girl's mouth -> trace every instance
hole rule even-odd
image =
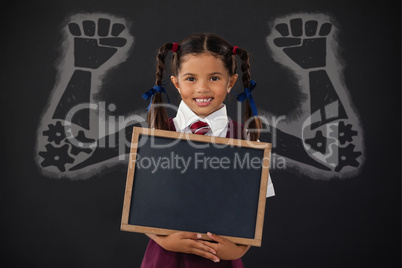
[[[210,102],[214,99],[212,98],[194,98],[194,100],[198,106],[206,106],[210,104]]]

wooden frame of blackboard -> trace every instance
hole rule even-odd
[[[163,138],[175,140],[179,139],[199,143],[211,143],[224,146],[228,146],[240,148],[251,148],[263,151],[263,158],[261,161],[261,174],[259,184],[259,189],[256,189],[258,193],[257,206],[255,217],[255,230],[253,238],[247,238],[229,235],[220,235],[235,243],[260,247],[262,242],[262,237],[264,218],[265,213],[266,195],[268,180],[270,155],[271,153],[271,143],[258,142],[236,139],[206,136],[170,131],[151,129],[148,128],[134,127],[132,137],[131,146],[124,199],[121,223],[121,230],[124,231],[155,234],[160,235],[168,235],[181,230],[141,225],[134,225],[129,223],[130,212],[132,205],[133,190],[137,157],[137,153],[139,146],[139,139],[141,135],[157,138]],[[198,232],[195,230],[190,230],[193,232],[201,233],[201,239],[207,240],[211,240],[206,233]]]

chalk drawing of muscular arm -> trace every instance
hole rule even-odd
[[[293,71],[299,81],[299,87],[307,98],[301,105],[301,114],[297,119],[280,121],[275,127],[277,132],[276,139],[277,147],[275,152],[287,158],[288,162],[293,169],[317,179],[344,178],[353,176],[359,173],[364,163],[364,156],[363,131],[357,113],[354,108],[343,78],[343,71],[344,63],[338,54],[339,46],[336,39],[337,33],[336,24],[332,18],[324,14],[310,14],[300,13],[278,18],[271,25],[271,32],[267,39],[268,48],[273,59]]]
[[[63,42],[61,59],[58,64],[58,79],[43,115],[37,132],[36,161],[43,174],[55,177],[84,178],[88,177],[99,169],[100,162],[107,166],[107,160],[118,156],[118,146],[109,146],[111,142],[116,143],[115,137],[123,137],[116,132],[125,132],[127,129],[119,129],[109,128],[110,132],[106,134],[104,118],[100,118],[100,114],[106,110],[112,111],[116,108],[111,104],[106,107],[105,103],[96,100],[96,95],[100,90],[105,73],[109,70],[127,59],[134,41],[128,30],[127,20],[106,14],[77,14],[72,16],[67,20],[64,28],[65,38]]]

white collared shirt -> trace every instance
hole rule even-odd
[[[172,118],[177,132],[192,133],[189,126],[193,123],[199,120],[207,123],[210,127],[210,131],[204,135],[212,136],[221,137],[226,137],[228,126],[229,121],[227,115],[226,109],[226,105],[222,103],[222,107],[218,110],[212,113],[205,118],[201,118],[197,115],[182,101],[181,101],[175,118]]]
[[[201,118],[197,115],[181,100],[176,116],[173,120],[174,125],[177,132],[191,133],[190,125],[195,122],[200,120],[209,124],[210,131],[204,135],[220,137],[226,137],[227,133],[229,120],[227,114],[226,105],[222,103],[222,107],[218,110],[212,113],[205,118]],[[270,197],[275,195],[275,193],[270,174],[268,174],[268,179],[267,192],[266,197]]]

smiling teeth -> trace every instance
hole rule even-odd
[[[195,99],[196,101],[200,103],[209,102],[213,99],[211,98],[207,98],[209,99]]]

